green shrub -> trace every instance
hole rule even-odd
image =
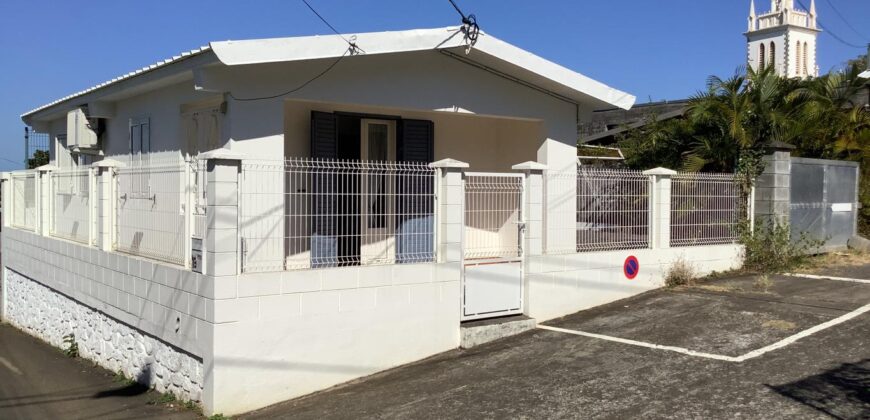
[[[815,253],[824,242],[810,238],[804,233],[796,240],[792,240],[789,225],[780,222],[766,223],[758,222],[753,230],[745,229],[741,236],[741,243],[745,246],[744,263],[744,269],[765,274],[779,273],[791,270],[805,264],[811,254]]]

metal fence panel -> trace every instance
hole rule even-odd
[[[519,174],[486,174],[466,173],[464,183],[465,187],[464,220],[464,253],[466,259],[519,257],[521,251],[518,225],[521,221],[521,212],[523,192],[523,176]]]
[[[37,211],[36,206],[36,197],[37,193],[36,184],[38,178],[35,172],[26,171],[12,173],[11,177],[12,187],[11,195],[12,202],[9,207],[12,211],[11,223],[13,227],[32,231],[36,230]]]
[[[244,161],[242,168],[240,213],[243,272],[257,272],[342,266],[398,264],[434,261],[435,171],[422,162],[388,162],[296,158],[283,161]]]
[[[857,189],[859,168],[857,163],[852,162],[802,158],[792,158],[791,163],[790,192],[790,208],[789,215],[792,240],[797,241],[804,237],[823,242],[823,248],[834,249],[846,247],[849,240],[856,232],[858,204]]]
[[[189,167],[185,162],[178,160],[168,160],[161,162],[152,162],[147,165],[119,168],[116,175],[117,203],[115,250],[122,252],[177,264],[184,264],[188,243],[185,210],[190,182],[188,178]]]
[[[577,248],[578,252],[646,248],[650,246],[649,226],[650,222],[650,177],[645,175],[640,171],[599,168],[586,168],[580,167],[577,177]]]
[[[742,200],[738,183],[734,174],[694,173],[682,173],[673,176],[671,186],[671,219],[670,244],[675,247],[731,243],[738,241],[739,226],[745,216],[740,214]]]
[[[66,239],[85,244],[90,244],[92,224],[92,203],[91,196],[92,180],[91,169],[66,169],[50,172],[50,182],[51,202],[49,232],[51,236]]]

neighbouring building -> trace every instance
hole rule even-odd
[[[817,26],[817,16],[815,0],[811,0],[809,11],[797,9],[794,4],[794,0],[771,0],[770,12],[756,14],[755,3],[751,0],[746,36],[748,45],[747,58],[747,65],[757,71],[771,65],[777,74],[790,78],[819,77],[817,61],[816,43],[819,30]]]

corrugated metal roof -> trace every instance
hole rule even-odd
[[[203,53],[207,51],[211,50],[210,46],[202,46],[202,47],[188,51],[183,52],[180,54],[136,70],[115,78],[96,85],[64,97],[26,112],[20,116],[23,118],[58,104],[109,86],[122,81],[165,66]]]

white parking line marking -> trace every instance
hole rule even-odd
[[[0,357],[0,363],[17,375],[22,375],[22,372],[10,362],[6,359],[2,357]]]
[[[599,334],[542,325],[537,326],[541,329],[599,339],[658,350],[664,350],[684,354],[690,356],[716,360],[737,363],[758,357],[764,354],[787,346],[803,338],[850,320],[870,311],[870,303],[853,311],[788,337],[772,344],[736,357],[700,352],[680,347],[662,345],[616,337]]]
[[[783,276],[799,277],[812,279],[831,280],[857,283],[870,284],[870,280],[851,278],[824,276],[807,274],[795,273],[784,273]]]
[[[633,340],[610,336],[592,333],[542,325],[538,325],[538,328],[548,330],[570,334],[594,338],[642,347],[675,352],[691,356],[731,362],[736,362],[737,358],[735,357],[699,352],[679,347],[661,345]]]
[[[870,311],[870,303],[853,311],[831,320],[808,329],[786,338],[780,341],[762,348],[750,352],[738,357],[740,362],[757,357],[766,353],[786,346],[820,331],[824,330],[852,319]]]

